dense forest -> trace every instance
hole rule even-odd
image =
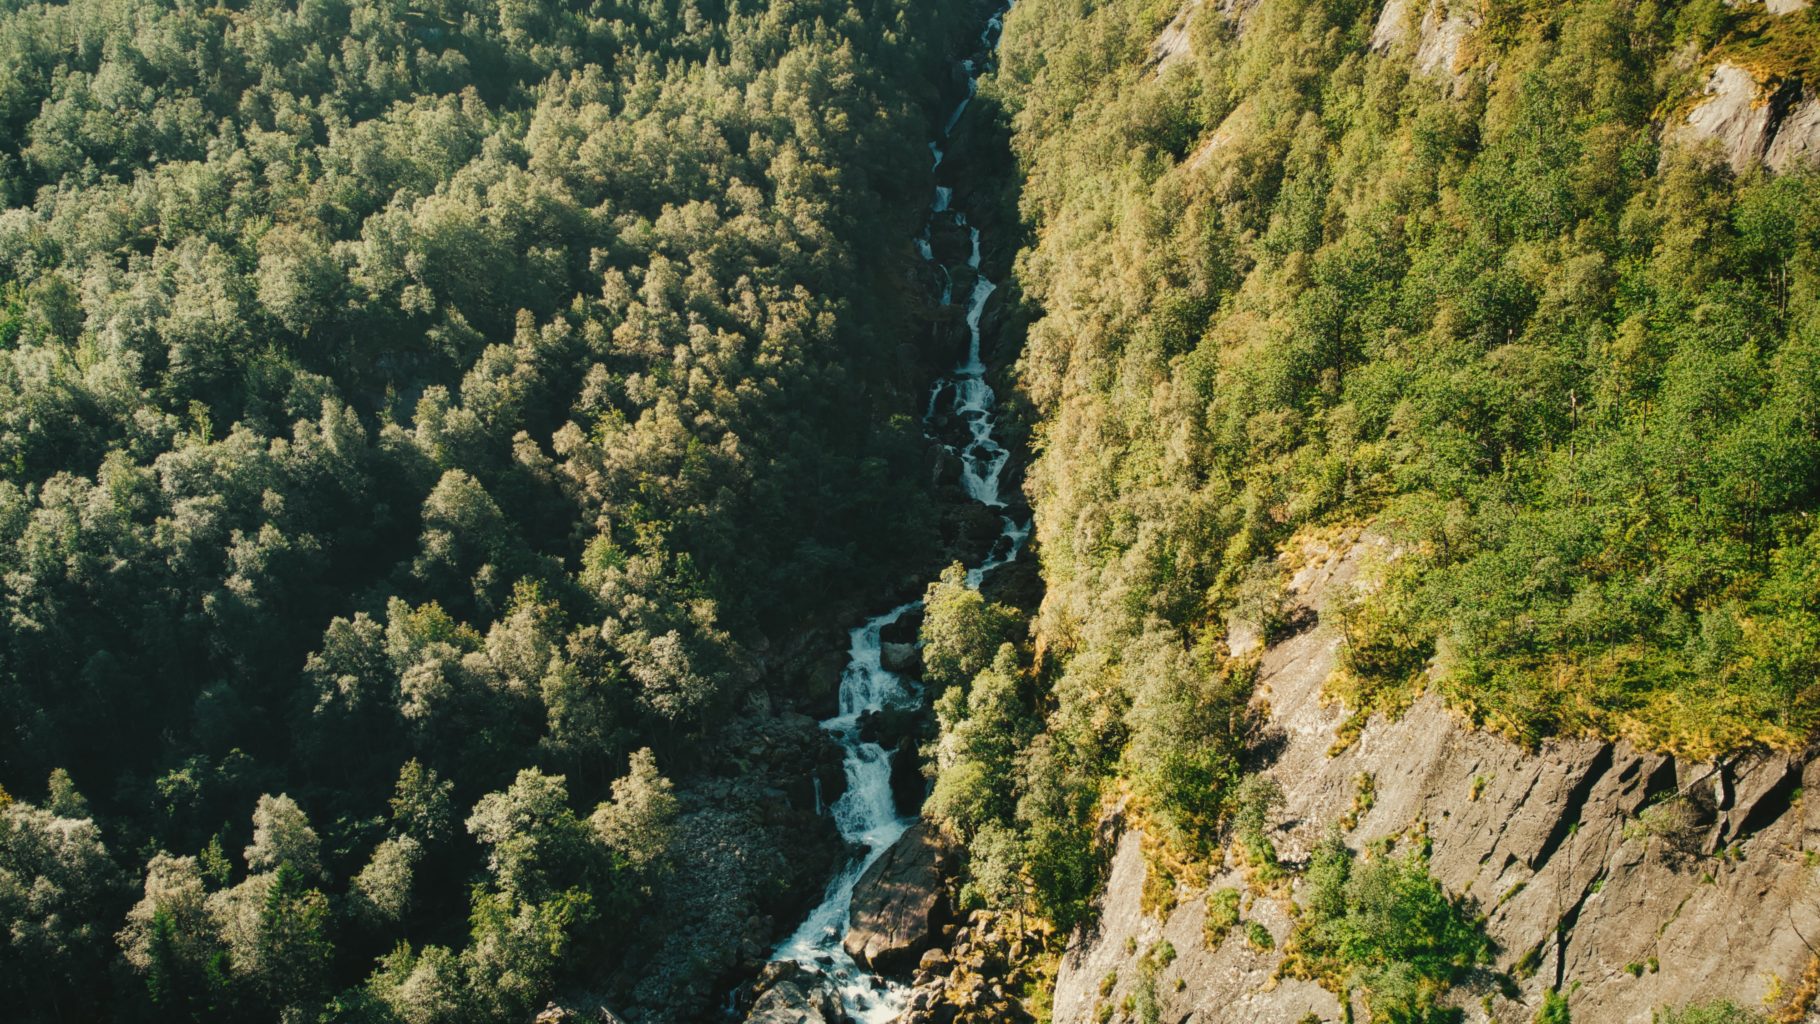
[[[844,855],[822,798],[835,667],[815,645],[873,603],[902,599],[1000,512],[943,510],[958,464],[926,387],[964,322],[988,350],[997,424],[1034,521],[1026,560],[985,583],[958,564],[929,583],[893,663],[920,677],[928,708],[867,723],[926,769],[925,819],[962,850],[957,910],[1002,914],[1037,977],[1096,912],[1115,826],[1146,833],[1147,914],[1228,865],[1292,907],[1278,978],[1321,984],[1382,1022],[1459,1021],[1448,988],[1494,962],[1481,905],[1437,882],[1420,832],[1362,850],[1342,822],[1297,864],[1278,859],[1259,652],[1311,626],[1284,594],[1307,546],[1370,550],[1362,584],[1326,622],[1342,639],[1322,695],[1350,715],[1339,742],[1425,698],[1523,748],[1589,735],[1696,762],[1811,747],[1820,723],[1820,7],[1793,0],[1019,0],[1000,23],[982,5],[888,0],[498,2],[2,0],[0,50],[0,1006],[19,1021],[524,1021],[554,996],[643,1024],[710,1019],[797,920]],[[1207,892],[1206,943],[1279,941],[1225,889]],[[1756,1012],[1720,1002],[1664,1010],[1670,1022],[1753,1022]],[[1156,1021],[1160,943],[1121,1019]],[[1535,1020],[1566,1024],[1568,995],[1550,988]]]
[[[633,1020],[701,1015],[743,926],[695,918],[690,888],[767,900],[822,881],[800,838],[759,835],[766,810],[691,804],[688,781],[741,775],[724,735],[763,706],[780,644],[865,593],[848,576],[884,581],[927,555],[934,529],[916,423],[924,377],[905,280],[913,222],[930,189],[926,149],[957,5],[899,3],[430,3],[80,0],[0,5],[0,915],[0,1003],[8,1020],[504,1020],[536,1008],[557,987],[606,993]]]
[[[1470,721],[1529,747],[1551,737],[1597,734],[1696,759],[1807,745],[1820,721],[1820,178],[1809,159],[1771,169],[1685,127],[1723,64],[1760,89],[1756,110],[1812,100],[1820,69],[1820,14],[1806,5],[1603,1],[1374,4],[1344,0],[1019,0],[1006,22],[1001,69],[981,91],[1012,135],[1028,239],[1015,278],[1031,323],[1017,375],[1035,419],[1029,491],[1046,593],[1027,644],[1015,609],[932,591],[926,662],[956,688],[943,699],[932,814],[970,845],[973,898],[1072,925],[1088,916],[1107,850],[1094,836],[1115,806],[1165,841],[1152,862],[1192,874],[1210,860],[1281,874],[1260,824],[1281,793],[1260,776],[1253,689],[1259,645],[1301,629],[1281,599],[1301,539],[1381,537],[1371,588],[1344,612],[1342,667],[1325,686],[1360,721],[1434,691]],[[1373,991],[1373,1020],[1426,1020],[1437,990],[1484,957],[1483,941],[1426,877],[1420,852],[1349,869],[1353,852],[1335,845],[1305,864],[1290,970]]]

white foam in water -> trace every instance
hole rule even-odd
[[[961,99],[944,126],[943,133],[944,137],[951,135],[971,100],[977,94],[977,78],[971,77],[974,70],[973,61],[964,61],[963,64],[967,69],[970,75],[967,84],[967,96]]]
[[[897,816],[890,785],[890,751],[859,738],[859,719],[864,713],[913,699],[912,692],[902,679],[882,667],[881,631],[921,603],[907,602],[850,631],[849,661],[843,672],[839,693],[839,714],[821,723],[843,747],[847,790],[830,808],[842,839],[866,846],[865,855],[850,862],[831,882],[822,901],[795,932],[776,949],[773,960],[792,960],[822,971],[834,981],[848,1016],[861,1024],[886,1024],[904,1012],[906,993],[903,987],[865,972],[842,948],[854,886],[860,876],[905,832],[913,820]]]
[[[911,684],[882,667],[882,630],[921,605],[915,600],[887,611],[850,631],[849,660],[841,677],[838,715],[820,723],[843,748],[847,790],[829,809],[842,839],[865,850],[832,879],[821,902],[794,933],[776,948],[772,959],[795,961],[828,976],[839,996],[846,1016],[859,1024],[887,1024],[901,1016],[907,1006],[907,988],[861,968],[843,949],[855,883],[915,821],[898,816],[890,788],[891,752],[859,737],[859,720],[865,713],[918,699]],[[970,497],[989,507],[1004,508],[998,481],[1010,454],[992,437],[994,392],[985,381],[979,322],[996,285],[977,274],[967,304],[968,351],[965,362],[932,386],[925,420],[933,420],[943,401],[968,427],[969,441],[959,454],[963,461],[962,485]],[[1002,529],[990,552],[966,573],[967,586],[978,588],[988,573],[1018,557],[1032,528],[1001,515]],[[969,76],[968,93],[945,122],[944,137],[954,129],[976,90],[974,62],[962,62]],[[951,215],[956,225],[967,226],[965,214],[949,213],[952,189],[937,186],[931,215]],[[968,266],[977,270],[981,261],[980,230],[971,227]],[[995,45],[1003,11],[993,17],[980,38],[986,48]],[[927,229],[915,242],[923,259],[935,261]],[[940,300],[944,306],[952,301],[952,280],[941,266],[946,280]],[[930,142],[935,167],[943,161],[942,148]]]

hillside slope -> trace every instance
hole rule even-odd
[[[1333,1019],[1346,996],[1371,1020],[1618,1019],[1724,998],[1799,1014],[1809,968],[1805,813],[1797,799],[1820,703],[1820,178],[1814,159],[1820,16],[1806,4],[1295,0],[1023,0],[1007,19],[1001,68],[982,93],[1006,112],[1030,237],[1015,270],[1029,327],[1018,375],[1032,408],[1031,498],[1045,593],[1026,643],[988,607],[923,633],[975,665],[942,699],[929,814],[969,849],[963,904],[1040,917],[1074,938],[1054,992],[1057,1019],[1237,1019],[1246,992],[1284,1020]],[[1342,554],[1360,536],[1382,550],[1363,587],[1310,602],[1302,570],[1313,537]],[[1197,908],[1213,907],[1220,952],[1191,953]]]
[[[1820,962],[1808,939],[1820,935],[1820,902],[1813,898],[1811,857],[1820,847],[1820,806],[1799,794],[1820,783],[1820,763],[1782,755],[1754,755],[1704,765],[1640,751],[1625,741],[1553,740],[1532,754],[1468,726],[1431,694],[1394,721],[1378,716],[1333,754],[1347,711],[1320,702],[1320,686],[1337,665],[1341,635],[1331,618],[1385,544],[1367,539],[1354,544],[1310,541],[1291,590],[1295,603],[1331,614],[1262,653],[1257,700],[1266,707],[1263,732],[1275,753],[1264,772],[1282,785],[1286,799],[1267,824],[1267,833],[1285,865],[1307,864],[1332,822],[1349,822],[1345,840],[1361,849],[1399,840],[1428,844],[1429,870],[1449,890],[1474,900],[1496,949],[1486,964],[1456,984],[1447,1002],[1473,1010],[1470,1020],[1528,1021],[1551,989],[1565,993],[1576,1020],[1647,1024],[1657,1009],[1722,999],[1784,1011],[1780,1019],[1802,1019]],[[1054,1003],[1057,1024],[1087,1022],[1147,984],[1164,1020],[1283,1022],[1340,1018],[1339,998],[1285,962],[1296,922],[1291,887],[1266,881],[1241,860],[1176,889],[1167,912],[1155,913],[1157,880],[1140,826],[1121,833],[1094,926],[1076,935],[1061,963]],[[1239,892],[1241,923],[1215,942],[1206,923],[1222,891]],[[1246,940],[1245,925],[1254,920],[1269,930],[1275,948],[1259,949]],[[1165,940],[1177,955],[1159,970],[1146,971],[1144,960]],[[1675,828],[1649,827],[1672,810]]]

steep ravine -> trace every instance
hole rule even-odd
[[[1566,994],[1575,1021],[1647,1024],[1661,1008],[1723,998],[1804,1020],[1820,943],[1820,893],[1815,893],[1813,858],[1820,849],[1820,802],[1801,796],[1820,784],[1820,762],[1784,755],[1749,755],[1714,764],[1693,764],[1592,738],[1549,742],[1533,753],[1469,726],[1430,693],[1395,720],[1375,716],[1352,743],[1333,753],[1347,710],[1321,699],[1342,643],[1332,613],[1389,548],[1369,534],[1329,543],[1310,540],[1292,555],[1303,564],[1290,589],[1293,600],[1316,613],[1311,627],[1262,651],[1256,704],[1266,714],[1265,747],[1279,750],[1264,769],[1284,787],[1286,800],[1269,828],[1284,863],[1302,863],[1330,826],[1354,817],[1346,842],[1360,850],[1384,840],[1425,834],[1431,846],[1430,870],[1449,892],[1474,899],[1496,948],[1494,962],[1449,993],[1468,1021],[1532,1021],[1547,988]],[[1294,920],[1282,896],[1253,892],[1239,868],[1216,872],[1206,886],[1179,886],[1174,910],[1161,917],[1145,914],[1143,835],[1134,827],[1120,833],[1095,925],[1072,937],[1060,971],[1053,1005],[1056,1024],[1099,1021],[1140,983],[1139,958],[1166,939],[1178,954],[1152,981],[1164,1022],[1343,1020],[1337,997],[1313,982],[1277,975]],[[1258,952],[1237,928],[1212,950],[1202,938],[1207,894],[1225,886],[1244,891],[1243,917],[1269,929],[1276,948]],[[1677,793],[1688,814],[1673,831],[1640,824],[1639,811]],[[1514,999],[1496,975],[1515,980]]]
[[[867,872],[905,847],[932,843],[916,825],[915,809],[902,807],[894,791],[894,759],[899,753],[867,733],[869,717],[919,708],[924,696],[916,679],[888,668],[886,631],[920,611],[921,601],[910,601],[878,614],[850,630],[847,662],[841,670],[837,714],[820,723],[844,752],[844,787],[828,810],[852,854],[829,883],[821,901],[776,949],[746,1019],[754,1021],[853,1021],[857,1024],[889,1024],[907,1009],[907,989],[895,979],[879,972],[876,955],[849,937],[856,885],[875,884]],[[953,481],[972,502],[998,517],[998,534],[966,569],[967,584],[978,589],[993,571],[1019,557],[1031,524],[1000,492],[1012,452],[996,435],[995,396],[982,350],[982,323],[997,286],[982,270],[982,232],[955,201],[956,182],[942,171],[946,148],[964,119],[998,38],[1007,5],[993,10],[978,35],[975,49],[955,64],[965,90],[941,122],[939,138],[928,143],[936,185],[923,230],[913,243],[939,283],[934,301],[941,311],[960,307],[966,348],[952,368],[932,383],[924,415],[924,433],[937,449],[937,484],[941,483],[943,463],[956,466]],[[946,259],[954,247],[939,242],[964,237],[965,251],[953,264]]]

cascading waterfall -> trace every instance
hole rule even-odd
[[[823,900],[774,952],[773,960],[800,962],[827,975],[841,999],[847,1016],[861,1024],[888,1024],[906,1008],[904,987],[863,969],[842,949],[855,883],[904,833],[915,819],[898,816],[890,788],[891,752],[859,737],[861,715],[920,699],[914,685],[882,667],[882,631],[921,605],[913,601],[884,612],[850,631],[849,657],[839,689],[839,714],[821,723],[843,748],[847,790],[830,808],[840,834],[847,843],[865,848],[830,883]],[[967,425],[968,441],[960,450],[946,446],[963,461],[962,485],[971,499],[1003,511],[999,480],[1010,453],[994,439],[993,390],[986,382],[981,350],[981,318],[996,286],[980,274],[981,246],[979,229],[968,224],[964,213],[951,209],[953,189],[938,186],[931,202],[929,221],[915,242],[920,255],[943,273],[942,304],[952,302],[952,277],[936,260],[930,232],[938,217],[969,230],[970,249],[966,265],[976,273],[964,316],[969,339],[965,361],[933,385],[925,419],[934,420],[946,398],[950,412]],[[967,585],[977,588],[989,572],[1017,558],[1031,528],[1003,514],[1001,534],[985,558],[966,572]],[[968,91],[945,121],[941,140],[929,142],[934,170],[945,157],[941,143],[951,135],[974,96],[981,67],[972,60],[964,60]],[[982,54],[994,51],[1007,5],[993,15],[979,37]]]

